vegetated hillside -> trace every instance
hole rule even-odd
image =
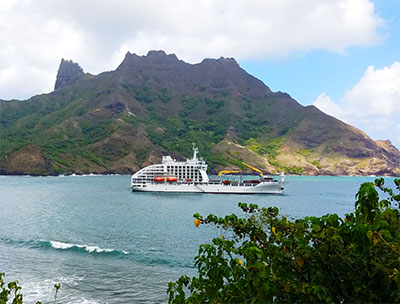
[[[54,92],[36,96],[24,101],[0,101],[0,173],[5,174],[27,174],[104,173],[130,173],[146,165],[160,161],[162,153],[167,152],[178,158],[191,156],[191,143],[197,144],[201,153],[214,172],[223,167],[244,169],[242,161],[258,166],[272,174],[284,168],[287,172],[309,174],[355,174],[359,175],[376,174],[400,175],[400,152],[387,141],[375,142],[359,130],[323,113],[313,106],[303,107],[286,93],[273,92],[263,83],[243,70],[233,58],[205,59],[199,64],[189,64],[161,51],[150,51],[146,57],[128,53],[124,60],[116,70],[95,75],[86,74],[76,62],[61,60]]]

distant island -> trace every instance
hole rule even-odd
[[[62,58],[53,92],[32,97],[27,100],[0,100],[0,174],[57,175],[61,174],[112,173],[128,174],[152,163],[158,163],[165,151],[178,159],[190,156],[192,142],[198,146],[201,154],[209,164],[212,172],[216,172],[222,168],[248,170],[241,162],[249,163],[273,174],[283,170],[288,173],[310,175],[383,175],[400,176],[400,151],[387,140],[374,141],[363,132],[324,113],[313,106],[303,106],[285,93],[272,91],[261,81],[244,71],[233,58],[205,59],[199,64],[190,64],[178,59],[173,53],[168,55],[163,51],[151,51],[145,56],[139,56],[128,52],[117,70],[94,75],[85,72],[77,63]]]

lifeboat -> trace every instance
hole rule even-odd
[[[167,177],[167,182],[177,182],[177,178],[175,177]]]
[[[164,182],[165,180],[165,178],[163,177],[154,177],[154,181],[157,182]]]
[[[231,184],[231,181],[227,180],[224,180],[221,182],[225,185],[227,185]]]

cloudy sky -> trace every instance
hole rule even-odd
[[[244,69],[262,80],[274,91],[286,91],[303,105],[313,104],[325,112],[361,129],[374,139],[390,139],[400,149],[400,0],[152,0],[0,0],[0,99],[25,99],[37,94],[50,92],[53,88],[60,58],[71,59],[80,64],[86,72],[94,74],[115,69],[122,60],[127,51],[142,55],[153,49],[162,49],[169,53],[175,53],[179,58],[191,63],[198,63],[204,58],[234,57]]]

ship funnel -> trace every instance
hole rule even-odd
[[[197,147],[196,148],[195,143],[192,143],[193,151],[193,156],[192,160],[197,160],[197,155],[199,151]]]

